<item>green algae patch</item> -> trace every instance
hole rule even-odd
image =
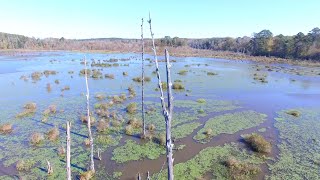
[[[237,161],[253,166],[259,167],[259,165],[263,163],[263,159],[261,159],[254,155],[250,155],[246,150],[241,150],[233,143],[231,144],[227,144],[223,146],[210,147],[206,148],[199,152],[196,156],[189,160],[185,162],[174,165],[174,175],[175,179],[201,179],[209,173],[212,175],[212,179],[232,179],[233,172],[231,168],[228,167],[226,163],[230,157],[237,159]],[[159,179],[163,180],[167,179],[167,171],[165,170],[160,173],[154,174],[152,179]],[[252,173],[242,173],[238,175],[245,179],[252,179],[258,174]]]
[[[242,112],[228,113],[223,115],[217,116],[208,120],[202,129],[199,130],[196,136],[194,136],[194,139],[202,143],[205,143],[209,141],[213,137],[223,133],[228,134],[232,134],[238,132],[238,131],[250,128],[257,126],[266,120],[267,115],[263,114],[253,111],[240,111]]]
[[[320,138],[320,130],[319,132],[320,123],[319,119],[320,115],[320,108],[316,109],[298,109],[298,112],[300,112],[300,116],[297,117],[287,113],[289,111],[282,111],[278,113],[278,119],[282,119],[275,122],[275,126],[279,131],[280,142],[278,146],[280,153],[277,161],[272,164],[268,164],[271,174],[268,178],[273,180],[278,179],[320,179],[319,169],[320,161]]]
[[[132,140],[127,140],[124,146],[121,146],[114,149],[112,154],[113,154],[112,160],[116,161],[118,163],[122,163],[134,160],[140,160],[145,158],[152,159],[156,159],[160,157],[160,155],[166,154],[165,147],[153,142],[154,141],[149,141],[143,144],[139,144],[136,142]]]
[[[172,129],[172,134],[173,138],[178,139],[186,137],[191,134],[194,130],[200,126],[202,124],[198,123],[194,122],[195,123],[189,123],[178,126]]]

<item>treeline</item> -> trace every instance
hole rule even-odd
[[[221,38],[199,39],[190,41],[189,44],[192,48],[213,50],[228,51],[238,52],[245,53],[250,55],[259,56],[272,56],[284,58],[315,60],[320,60],[320,28],[313,28],[308,34],[304,34],[300,32],[296,35],[292,36],[285,36],[281,34],[276,36],[273,36],[272,32],[268,30],[263,30],[259,33],[255,33],[252,38],[248,37],[230,38]]]
[[[256,56],[271,56],[294,59],[320,60],[320,28],[314,28],[307,34],[299,33],[293,36],[285,36],[281,34],[274,37],[270,30],[263,30],[260,32],[255,34],[251,37],[243,36],[245,37],[231,38],[230,37],[224,38],[194,39],[187,39],[183,38],[166,36],[155,41],[157,46],[184,47],[188,46],[192,48],[222,51],[231,51]],[[50,38],[42,39],[30,38],[25,36],[5,33],[0,33],[0,49],[26,49],[61,50],[99,50],[118,51],[129,52],[140,51],[141,47],[139,39],[102,38],[98,39],[75,40],[62,38]],[[145,43],[151,43],[150,39],[145,39]]]

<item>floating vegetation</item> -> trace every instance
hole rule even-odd
[[[186,137],[189,135],[197,128],[202,124],[195,122],[193,123],[187,123],[176,127],[172,129],[172,136],[174,139],[178,139]]]
[[[194,139],[202,143],[206,143],[206,142],[210,141],[211,138],[217,135],[224,133],[228,134],[232,134],[242,130],[257,126],[266,120],[267,115],[258,113],[254,111],[242,111],[240,112],[230,113],[218,116],[215,117],[208,120],[202,129],[198,132],[196,136],[194,136]],[[208,132],[205,132],[209,129],[211,129],[213,133],[208,134]]]
[[[52,141],[56,141],[59,137],[59,133],[60,135],[59,130],[56,126],[55,128],[50,129],[47,135],[49,140]]]
[[[198,99],[197,102],[200,103],[206,103],[206,100],[204,99]]]
[[[253,179],[260,171],[258,165],[263,163],[263,160],[256,156],[250,154],[245,151],[240,150],[235,144],[227,144],[223,146],[209,147],[202,150],[194,157],[186,162],[180,163],[174,165],[174,177],[177,179],[203,179],[209,172],[212,177],[209,179],[232,179],[233,176],[241,177],[241,179]],[[167,179],[167,171],[163,170],[160,174],[158,173],[153,175],[151,179],[159,179],[163,180]],[[236,161],[231,162],[229,157],[235,157]]]
[[[35,164],[35,162],[31,160],[19,160],[16,165],[16,169],[19,171],[29,171]]]
[[[132,140],[126,140],[125,145],[115,148],[113,152],[112,151],[113,156],[114,157],[110,158],[118,163],[122,163],[134,160],[140,160],[145,158],[152,159],[156,159],[160,157],[160,155],[165,154],[165,148],[162,146],[160,146],[152,141],[149,141],[143,144],[139,144],[136,142]]]
[[[100,101],[104,100],[106,97],[106,95],[102,93],[97,93],[96,95],[95,93],[95,98]]]
[[[98,132],[106,132],[107,131],[109,127],[109,123],[105,120],[99,120],[97,126],[96,127]]]
[[[320,128],[320,123],[319,119],[320,115],[320,108],[298,109],[296,110],[302,113],[297,117],[286,113],[288,110],[280,111],[277,116],[275,126],[279,131],[280,143],[277,145],[280,151],[278,160],[273,163],[268,164],[271,172],[271,175],[266,178],[273,180],[280,179],[320,179],[319,169],[320,159],[319,153],[320,149],[319,139],[320,135],[319,126]]]
[[[128,76],[128,72],[123,72],[123,74],[122,72],[123,76]]]
[[[264,137],[258,134],[254,133],[251,134],[243,135],[243,137],[246,143],[248,143],[253,150],[260,153],[270,153],[272,149],[271,143],[267,141]]]

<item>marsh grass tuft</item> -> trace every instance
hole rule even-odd
[[[248,178],[248,176],[251,177],[259,173],[262,170],[257,166],[253,165],[246,162],[242,162],[236,159],[236,158],[232,156],[228,158],[225,163],[228,168],[231,178],[232,179],[236,180],[240,180]]]
[[[181,90],[185,89],[184,85],[181,83],[173,83],[172,88],[173,89],[177,90]]]
[[[270,153],[272,149],[271,143],[266,140],[263,136],[255,133],[251,133],[253,134],[245,135],[243,136],[244,140],[251,146],[254,151],[262,153]]]
[[[41,133],[35,132],[31,135],[30,142],[31,144],[36,145],[37,145],[43,142],[44,138],[44,137]]]
[[[52,141],[56,141],[59,137],[59,133],[60,135],[59,130],[56,126],[55,128],[50,129],[48,133],[47,134],[49,140]]]
[[[12,128],[12,124],[8,123],[4,123],[6,124],[0,125],[0,133],[8,133],[12,131],[13,129]]]
[[[299,117],[300,116],[300,112],[296,110],[289,110],[291,111],[287,111],[286,113],[295,117]]]
[[[127,113],[132,114],[136,113],[137,109],[137,104],[133,102],[131,103],[129,103],[126,108]]]
[[[28,171],[34,166],[35,162],[31,160],[19,160],[16,165],[16,169],[19,171]]]

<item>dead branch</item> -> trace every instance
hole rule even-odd
[[[145,119],[144,104],[144,45],[143,30],[143,19],[142,17],[141,30],[141,35],[142,51],[142,112],[143,128],[143,136],[144,138],[146,134],[145,129]]]

